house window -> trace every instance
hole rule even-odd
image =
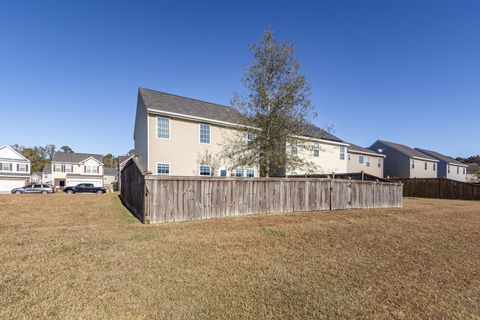
[[[220,176],[222,177],[226,177],[227,175],[227,169],[223,168],[221,169],[220,170]]]
[[[160,175],[169,175],[170,173],[170,165],[168,164],[162,163],[158,163],[157,166],[157,174]]]
[[[99,173],[99,167],[97,166],[87,166],[83,167],[85,168],[84,172],[90,174],[94,174]]]
[[[3,162],[5,163],[0,163],[0,170],[3,171],[12,171],[12,165],[13,164],[9,163]]]
[[[459,167],[457,165],[457,174],[459,174]]]
[[[158,116],[157,119],[157,138],[162,139],[170,139],[170,119],[165,117]]]
[[[298,144],[297,140],[296,140],[291,143],[291,148],[290,146],[291,153],[292,155],[296,155],[298,152]]]
[[[428,168],[428,164],[426,160],[424,163],[424,169],[427,170]]]
[[[358,162],[359,164],[363,164],[364,162],[364,156],[363,155],[359,155],[358,158]]]
[[[291,172],[291,174],[289,175],[296,176],[297,174],[297,172]]]
[[[202,176],[210,176],[211,174],[211,167],[209,166],[200,166],[199,169],[199,174]]]
[[[27,172],[28,170],[28,165],[26,164],[17,164],[17,171],[20,172]]]
[[[71,164],[67,164],[65,165],[64,166],[65,172],[72,172],[73,170],[73,166]]]
[[[319,157],[320,147],[320,143],[318,142],[314,142],[313,151],[314,158],[315,157]]]
[[[436,163],[433,163],[433,171],[436,171]]]
[[[366,166],[369,167],[370,167],[370,158],[371,157],[367,156]]]
[[[54,172],[62,172],[62,165],[60,164],[54,164]]]
[[[448,171],[449,175],[451,171],[450,169],[450,165],[447,165]]]
[[[210,144],[210,125],[208,124],[201,123],[199,124],[200,132],[200,143],[205,144]]]
[[[348,159],[350,162],[351,158],[351,154],[348,154]]]
[[[343,160],[345,159],[345,148],[346,147],[342,146],[340,148],[340,159]]]
[[[378,160],[377,164],[378,168],[381,168],[382,166],[382,159],[380,158],[378,158]]]
[[[466,168],[464,166],[463,171],[463,175],[467,174],[466,173]]]
[[[237,177],[243,177],[244,175],[244,169],[242,168],[236,168],[235,175]]]
[[[411,168],[414,169],[415,169],[415,161],[413,158],[411,161]]]
[[[246,171],[246,176],[249,177],[254,177],[254,169],[252,168],[247,168]]]
[[[253,143],[254,139],[255,139],[256,135],[252,133],[247,133],[246,136],[246,140],[247,144],[249,144]]]

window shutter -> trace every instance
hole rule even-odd
[[[96,173],[99,173],[99,166],[97,166],[96,169]]]
[[[10,163],[10,171],[12,171],[13,170],[12,165],[12,163]]]
[[[20,164],[17,163],[16,167],[17,169],[16,168],[17,172],[21,170],[19,170]]]
[[[84,166],[84,173],[86,173],[86,166]]]

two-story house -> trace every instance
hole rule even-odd
[[[31,168],[30,161],[22,155],[9,146],[5,145],[0,147],[0,192],[10,192],[13,188],[23,187],[27,183],[30,178],[30,172]]]
[[[384,162],[384,175],[388,177],[415,178],[437,178],[437,167],[439,162],[440,161],[419,151],[402,144],[382,140],[378,140],[370,146],[369,149],[380,153],[386,155]]]
[[[440,178],[445,178],[449,179],[463,182],[467,182],[467,171],[468,165],[460,162],[450,157],[434,151],[418,148],[414,148],[417,150],[438,160],[437,177]]]
[[[386,156],[376,151],[361,147],[355,144],[349,143],[348,151],[347,170],[348,173],[355,173],[364,172],[371,175],[382,178],[384,177],[384,160]]]
[[[160,175],[191,176],[226,176],[255,177],[259,176],[259,166],[245,167],[232,167],[227,161],[220,158],[222,147],[230,135],[237,133],[239,128],[237,110],[233,108],[203,101],[141,88],[138,93],[134,135],[134,148],[145,171]],[[300,141],[311,144],[311,148],[294,148],[293,152],[298,152],[300,156],[308,157],[317,165],[320,173],[346,172],[347,168],[346,156],[348,144],[334,136],[326,133],[317,127],[313,129],[311,138],[298,137]],[[304,172],[291,170],[286,174],[301,174]],[[210,163],[214,157],[217,164]],[[248,137],[245,137],[245,143],[248,143]]]
[[[98,154],[74,153],[56,152],[51,163],[51,178],[53,186],[56,188],[62,189],[67,186],[74,186],[81,183],[91,183],[98,187],[103,187],[103,177],[104,171],[103,156]]]
[[[480,182],[480,165],[477,163],[468,163],[467,174],[467,182],[478,183]]]

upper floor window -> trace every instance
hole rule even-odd
[[[427,170],[428,168],[428,164],[426,160],[424,163],[424,169]]]
[[[363,164],[364,162],[364,156],[363,155],[359,155],[358,158],[358,162],[359,164]]]
[[[318,142],[314,142],[313,151],[314,158],[315,157],[319,157],[320,147],[320,143]]]
[[[459,167],[457,165],[457,174],[459,174]]]
[[[62,165],[60,164],[54,164],[54,168],[53,168],[54,170],[52,171],[57,172],[62,172]]]
[[[369,167],[370,167],[370,158],[371,157],[367,156],[366,161],[366,166]]]
[[[162,175],[169,175],[170,173],[170,166],[169,164],[161,163],[157,163],[157,174]]]
[[[290,150],[292,155],[296,155],[298,152],[298,144],[297,140],[296,140],[291,143]]]
[[[210,176],[211,174],[211,167],[209,166],[200,166],[199,169],[199,174],[203,176]]]
[[[73,170],[73,166],[70,164],[65,164],[64,167],[65,172],[72,172]]]
[[[254,140],[256,136],[254,133],[247,133],[246,136],[246,140],[247,144],[249,144],[253,143]]]
[[[157,138],[164,139],[170,139],[170,119],[165,117],[158,116],[157,119]]]
[[[345,159],[345,152],[346,148],[343,146],[341,146],[340,149],[340,159],[343,160]]]
[[[246,171],[246,177],[254,177],[254,169],[252,168],[247,168]]]
[[[450,165],[447,165],[448,171],[449,174],[451,171]]]
[[[27,172],[28,170],[28,164],[17,164],[17,171],[20,172]]]
[[[381,168],[382,166],[382,159],[380,158],[378,158],[377,164],[378,168]]]
[[[415,169],[415,161],[413,158],[411,161],[411,168],[414,169]]]
[[[464,166],[463,171],[463,175],[467,174],[466,173],[466,168]]]
[[[200,143],[205,144],[210,144],[211,139],[210,138],[210,126],[209,124],[201,123],[199,124],[200,138]]]
[[[97,166],[85,166],[84,172],[86,173],[93,174],[99,173],[99,167]]]
[[[72,172],[73,170],[73,165],[71,164],[54,164],[53,170],[55,171],[53,172]]]
[[[3,171],[12,171],[12,163],[8,163],[4,162],[2,163],[0,163],[0,170]]]
[[[433,171],[436,171],[436,163],[433,163]]]

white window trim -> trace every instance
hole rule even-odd
[[[250,167],[249,168],[245,168],[244,171],[244,176],[247,177],[248,177],[247,171],[249,170],[253,171],[253,177],[255,177],[255,169]]]
[[[167,117],[161,116],[156,116],[156,138],[160,140],[170,140],[171,138],[171,119]],[[168,119],[168,138],[163,137],[159,137],[159,132],[158,119],[161,118]]]
[[[320,157],[320,143],[318,142],[313,142],[313,157]],[[318,155],[315,155],[315,152],[318,151]],[[317,148],[318,145],[318,150]]]
[[[207,145],[211,145],[212,138],[212,134],[211,125],[207,123],[199,123],[198,127],[199,129],[199,143],[202,144]],[[201,141],[201,128],[202,124],[204,125],[208,125],[209,129],[209,142],[207,143]]]
[[[245,177],[245,168],[241,167],[237,167],[236,169],[235,167],[234,176],[237,177]],[[237,170],[242,170],[242,175],[240,176],[237,175]]]
[[[342,160],[346,160],[347,148],[344,146],[340,146],[339,149],[339,159]]]
[[[169,163],[161,162],[157,162],[155,168],[155,174],[157,175],[166,176],[170,176],[171,172],[171,164]],[[169,171],[169,173],[168,174],[158,173],[158,166],[159,164],[164,165],[168,165]]]
[[[361,155],[359,155],[358,158],[358,164],[362,164],[361,165],[365,164],[365,156]],[[363,159],[362,160],[362,161],[359,160]]]
[[[199,165],[198,168],[198,175],[201,176],[212,176],[212,169],[210,165]],[[210,174],[208,175],[201,175],[201,167],[208,167],[209,169]]]

